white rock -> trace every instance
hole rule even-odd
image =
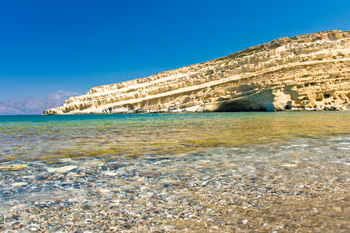
[[[28,184],[27,182],[16,182],[12,184],[12,186],[17,187],[24,186]]]
[[[283,164],[280,166],[285,167],[296,167],[299,165],[295,164]]]
[[[47,168],[47,171],[51,173],[65,173],[74,169],[78,167],[79,166],[72,165],[68,165],[70,166],[66,166],[57,168]]]

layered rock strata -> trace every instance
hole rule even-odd
[[[334,31],[329,31],[287,38],[281,38],[268,43],[252,47],[225,57],[161,73],[144,78],[115,84],[94,87],[85,95],[69,98],[62,107],[46,110],[43,114],[74,114],[107,113],[182,112],[225,111],[274,111],[290,109],[295,110],[341,110],[350,109],[350,32]]]

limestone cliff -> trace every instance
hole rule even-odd
[[[350,32],[334,31],[329,31],[287,38],[281,38],[268,43],[249,48],[231,55],[203,63],[197,64],[139,79],[115,84],[94,87],[85,95],[69,98],[62,107],[46,110],[43,114],[76,114],[99,113],[130,113],[153,112],[238,111],[261,110],[269,111],[290,109],[321,110],[350,109]]]

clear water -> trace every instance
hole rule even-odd
[[[164,155],[204,151],[210,148],[240,146],[281,141],[286,141],[299,138],[325,138],[350,133],[350,112],[262,112],[260,113],[212,113],[190,114],[146,114],[124,115],[84,115],[62,116],[0,116],[0,162],[4,162],[16,160],[33,161],[50,161],[65,158],[84,158],[93,156],[124,157],[138,157],[144,155]]]
[[[261,232],[337,232],[349,232],[350,212],[350,171],[350,112],[262,112],[256,113],[149,114],[145,115],[86,115],[64,116],[0,116],[0,232],[7,232],[68,232],[96,232],[96,226],[101,231],[136,232],[167,232],[171,230],[178,232],[205,232],[211,229],[217,232],[235,232],[238,228],[248,232],[255,230]]]

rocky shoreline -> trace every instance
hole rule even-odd
[[[154,110],[149,112],[143,109],[129,110],[124,112],[112,113],[105,112],[101,113],[96,112],[80,112],[68,113],[65,115],[79,115],[100,114],[152,114],[173,113],[197,113],[212,112],[207,110],[206,110],[204,106],[194,106],[190,108],[178,109],[172,109]],[[334,106],[328,105],[330,106],[325,106],[321,108],[316,107],[314,108],[294,108],[279,110],[280,111],[290,112],[309,111],[350,111],[350,107],[348,106]],[[247,111],[234,111],[237,112],[257,112],[268,111],[266,110],[251,110]],[[43,115],[51,115],[44,112]],[[219,111],[213,111],[216,112],[221,112]],[[274,110],[269,110],[272,111],[276,111]],[[229,112],[231,111],[226,111]]]

